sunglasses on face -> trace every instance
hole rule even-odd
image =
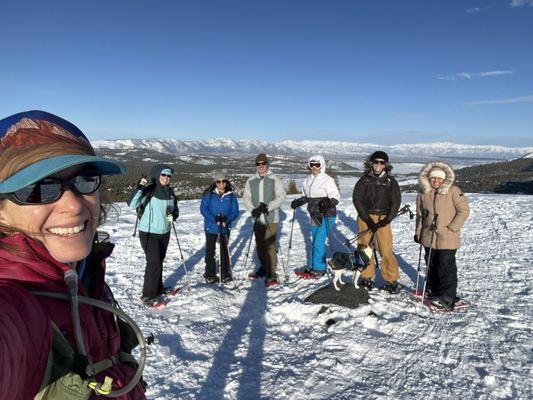
[[[11,193],[0,195],[0,198],[6,198],[19,205],[24,205],[47,204],[57,201],[62,195],[67,187],[76,194],[81,195],[91,194],[97,191],[101,183],[101,177],[97,171],[86,171],[68,180],[64,180],[55,178],[45,178],[37,182]]]
[[[226,183],[225,182],[224,180],[216,180],[216,182],[215,180],[216,184]]]
[[[255,164],[256,166],[260,166],[267,165],[267,163],[265,162],[256,162]]]
[[[383,160],[373,160],[373,164],[377,164],[384,165],[387,163]]]
[[[321,164],[319,163],[312,162],[308,164],[310,165],[309,166],[312,168],[320,168],[321,166]]]
[[[173,176],[171,175],[165,174],[161,173],[163,174],[160,174],[160,176],[170,178]]]

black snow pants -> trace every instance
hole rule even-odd
[[[431,261],[428,276],[427,286],[431,292],[437,295],[444,300],[451,303],[455,302],[457,291],[457,281],[456,250],[441,250],[431,249]],[[425,256],[426,264],[428,266],[429,248],[425,246]]]
[[[220,246],[220,258],[218,261],[222,279],[231,276],[229,257],[228,251],[229,237],[221,233],[221,243],[217,243],[218,234],[210,233],[206,233],[206,241],[205,260],[206,268],[205,272],[207,276],[216,276],[215,260],[216,246]]]
[[[145,270],[142,297],[152,298],[157,296],[163,292],[162,274],[163,270],[163,262],[165,258],[170,236],[170,232],[163,234],[157,234],[140,231],[139,236],[141,244],[146,256],[146,266]]]

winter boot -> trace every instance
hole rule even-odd
[[[274,277],[270,277],[266,279],[265,282],[266,287],[270,287],[275,286],[279,284],[278,280]]]
[[[452,310],[453,308],[454,303],[452,302],[447,301],[444,299],[440,297],[438,297],[431,302],[431,305],[439,309],[444,310]]]
[[[222,277],[222,283],[229,283],[233,282],[233,277],[231,275],[227,275],[229,276]]]
[[[324,270],[310,270],[310,275],[315,278],[320,278],[325,275],[326,271]]]
[[[218,282],[218,276],[214,275],[210,275],[206,273],[205,272],[203,276],[206,282],[206,283],[211,284]]]
[[[267,275],[266,271],[260,268],[254,273],[250,273],[248,276],[249,279],[253,280],[263,278],[267,276]]]
[[[391,294],[397,294],[400,292],[401,288],[398,282],[396,281],[388,281],[384,286],[379,289],[381,289],[386,291],[390,293]]]
[[[368,278],[361,278],[359,282],[359,286],[361,286],[367,290],[368,291],[372,290],[373,286],[373,282],[372,279]]]

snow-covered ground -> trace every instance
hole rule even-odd
[[[532,260],[533,197],[513,195],[467,194],[472,213],[463,230],[463,247],[458,251],[459,294],[473,304],[467,313],[434,314],[415,306],[402,295],[386,295],[376,290],[371,292],[371,303],[354,310],[333,306],[319,315],[320,305],[307,304],[302,300],[329,280],[301,281],[267,290],[261,282],[244,282],[240,290],[226,290],[202,283],[204,238],[198,200],[181,202],[177,231],[190,279],[199,282],[188,292],[174,297],[165,310],[157,311],[145,309],[139,302],[144,266],[144,256],[137,238],[131,239],[136,216],[122,204],[120,216],[112,216],[104,227],[117,247],[108,262],[107,279],[126,312],[136,320],[146,336],[153,332],[156,342],[149,347],[144,378],[149,385],[147,395],[151,399],[456,399],[531,399],[533,392],[532,383],[533,369]],[[401,283],[413,288],[418,262],[418,247],[412,240],[415,222],[404,215],[393,222],[394,246],[401,271]],[[235,275],[242,278],[246,247],[252,230],[249,213],[243,213],[237,222],[230,239]],[[353,237],[355,211],[351,202],[351,184],[344,186],[332,245],[340,250],[343,237]],[[309,242],[306,213],[297,211],[288,270],[304,266]],[[172,236],[166,260],[164,274],[167,286],[186,282],[176,239]],[[292,214],[288,197],[284,209],[285,213],[281,228],[280,247],[286,262]],[[402,200],[414,207],[415,194],[406,194]],[[337,322],[329,327],[324,323],[330,318]]]

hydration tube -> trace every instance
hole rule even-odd
[[[65,273],[65,281],[67,281],[67,285],[72,285],[71,280],[74,281],[73,277],[75,276],[76,290],[75,301],[78,302],[109,311],[127,323],[134,331],[138,341],[140,354],[137,369],[131,381],[121,389],[109,393],[104,396],[112,398],[123,396],[134,388],[140,380],[146,363],[146,346],[145,339],[140,329],[137,325],[134,320],[121,310],[105,302],[91,298],[77,295],[77,275],[74,270],[70,270]],[[66,300],[71,302],[71,308],[74,308],[74,297],[69,294],[44,291],[31,291],[32,294],[40,296]],[[74,329],[76,337],[77,346],[80,347],[79,341],[81,341],[81,346],[80,351],[85,351],[79,323],[79,314],[77,309],[72,311],[74,322],[77,317],[78,324],[74,323]],[[68,290],[72,290],[70,286]],[[69,273],[71,271],[74,273]]]

